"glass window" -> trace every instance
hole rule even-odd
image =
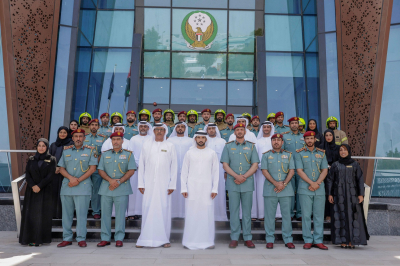
[[[169,104],[170,83],[170,79],[144,79],[143,98],[143,103],[151,103],[155,102],[158,104]]]
[[[303,16],[304,24],[304,34],[305,50],[309,52],[316,52],[318,51],[317,30],[317,17],[315,16]]]
[[[316,5],[316,0],[302,0],[303,12],[303,14],[317,14]]]
[[[335,5],[335,1],[329,0],[324,0],[324,11],[325,27],[325,31],[335,31],[336,29],[336,24]],[[400,0],[399,0],[399,4],[400,2]]]
[[[94,46],[125,47],[132,47],[132,42],[134,23],[134,11],[98,11],[97,13],[96,30]]]
[[[108,98],[111,81],[115,68],[114,85],[113,83],[114,89],[111,95],[110,108],[109,113],[118,112],[123,113],[123,105],[125,98],[125,91],[130,68],[131,56],[131,49],[94,49],[93,54],[93,58],[90,81],[89,88],[90,92],[88,96],[87,106],[86,110],[95,117],[98,117],[99,113],[106,112],[109,100]]]
[[[227,8],[227,4],[228,0],[200,0],[202,1],[196,0],[172,0],[172,6],[175,7],[184,7],[203,8]]]
[[[201,12],[193,10],[183,9],[173,9],[173,25],[172,32],[173,30],[172,49],[174,50],[189,51],[195,50],[199,51],[203,50],[212,51],[226,51],[227,47],[227,11],[216,10],[202,11]]]
[[[75,67],[74,84],[74,91],[73,95],[72,104],[71,119],[78,119],[80,114],[86,111],[86,103],[88,86],[91,60],[92,48],[77,48],[76,55]]]
[[[254,55],[233,54],[229,54],[229,64],[228,79],[232,79],[253,80],[254,76]]]
[[[163,78],[169,78],[170,76],[170,53],[168,52],[145,52],[144,55],[144,77]]]
[[[393,0],[392,14],[391,21],[392,25],[394,23],[400,23],[400,0]]]
[[[319,74],[318,53],[306,53],[306,69],[307,75],[306,79],[307,81],[308,111],[308,115],[309,113],[308,119],[313,118],[317,121],[321,121],[320,118],[320,103]],[[307,120],[307,116],[303,118]]]
[[[226,79],[226,54],[208,53],[172,53],[172,78],[196,78],[219,79]]]
[[[226,105],[226,81],[218,81],[196,80],[172,80],[171,89],[171,104],[185,104],[208,105]]]
[[[280,0],[265,0],[265,13],[278,13],[287,14],[285,13],[292,14],[301,14],[300,1],[301,0],[288,0],[284,1]]]
[[[75,1],[62,1],[61,4],[61,11],[60,24],[72,26],[73,14],[74,9],[74,5]]]
[[[81,0],[81,8],[88,8],[95,9],[97,5],[97,0]]]
[[[135,7],[135,1],[133,0],[99,0],[98,7],[100,9],[134,9]]]
[[[228,105],[250,106],[253,105],[253,82],[245,81],[228,81]]]
[[[80,19],[79,26],[80,32],[78,38],[78,46],[92,46],[93,42],[94,33],[94,29],[96,21],[96,11],[94,10],[80,10]]]
[[[144,22],[144,49],[157,50],[170,50],[170,9],[160,8],[161,9],[153,8],[146,8],[144,16],[145,17]]]
[[[272,53],[267,53],[266,56],[267,91],[267,99],[268,113],[280,111],[284,112],[286,117],[292,117],[298,115],[308,117],[303,114],[306,113],[305,92],[304,67],[303,54]],[[302,92],[304,96],[303,98],[299,98],[298,92]],[[298,106],[299,102],[302,105]]]
[[[328,107],[329,116],[335,116],[340,121],[340,110],[339,97],[338,74],[337,51],[337,46],[336,33],[325,34],[326,50],[326,60],[327,82]]]
[[[268,51],[303,51],[302,29],[301,22],[301,16],[270,15],[265,15],[265,27],[266,49]]]
[[[167,7],[171,6],[171,4],[170,0],[144,0],[144,6],[169,6]]]
[[[232,9],[255,9],[256,7],[256,5],[255,0],[247,0],[245,1],[241,0],[230,0],[229,3],[229,8]]]
[[[229,11],[229,52],[254,52],[254,40],[255,18],[255,12],[251,11]]]

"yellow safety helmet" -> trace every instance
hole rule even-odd
[[[123,123],[123,118],[122,114],[118,112],[115,112],[111,114],[110,119],[110,124],[113,124],[112,120],[114,116],[116,116],[120,117],[121,121],[120,123]]]
[[[307,125],[306,124],[304,119],[299,117],[299,125],[303,126]]]
[[[338,122],[339,122],[337,118],[333,116],[330,116],[326,121],[326,127],[329,128],[329,122],[333,122],[332,121],[336,122],[336,126],[335,129],[339,128],[338,127]]]
[[[250,114],[246,112],[241,115],[249,119],[250,122],[252,118],[251,114]]]
[[[89,119],[89,121],[93,119],[92,118],[91,115],[87,112],[82,113],[79,117],[79,123],[81,126],[81,118],[86,117],[90,118]]]
[[[270,118],[275,118],[276,113],[275,115],[275,113],[270,113],[269,115],[268,113],[267,120],[268,122]]]
[[[173,110],[171,109],[166,109],[163,113],[163,118],[165,123],[166,119],[165,117],[166,113],[172,113],[173,116],[172,119],[173,122],[175,118],[175,114]]]
[[[139,113],[138,116],[139,114],[139,121],[140,119],[140,115],[141,115],[143,114],[148,116],[147,120],[145,121],[150,122],[151,115],[150,111],[146,109],[142,109]]]
[[[222,113],[223,115],[223,122],[226,116],[226,112],[222,109],[217,109],[214,114],[214,120],[216,120],[216,116],[218,113]]]
[[[188,111],[187,114],[187,118],[188,120],[190,115],[195,115],[196,117],[195,123],[196,122],[197,124],[198,118],[198,113],[194,110],[192,109]]]

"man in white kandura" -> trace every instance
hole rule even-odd
[[[272,122],[268,121],[264,121],[260,126],[260,130],[258,134],[257,139],[256,147],[260,161],[258,169],[255,174],[255,178],[257,183],[255,193],[257,197],[258,219],[264,220],[265,216],[264,211],[264,199],[263,194],[265,178],[261,170],[261,162],[263,153],[273,149],[271,142],[271,138],[275,133],[275,128]],[[280,209],[279,202],[278,204],[275,218],[280,218],[282,217]]]
[[[188,137],[188,125],[184,122],[177,122],[173,131],[167,141],[173,143],[177,154],[178,166],[177,184],[176,187],[177,193],[172,193],[171,198],[172,203],[171,210],[171,218],[185,218],[185,200],[179,192],[181,189],[180,179],[181,173],[182,164],[186,153],[193,144],[193,139]]]
[[[109,137],[103,144],[101,150],[102,153],[109,150],[113,149],[112,141]],[[124,125],[120,123],[115,123],[112,129],[112,133],[117,132],[125,133],[125,129]],[[128,140],[125,138],[123,138],[122,149],[128,150],[131,151],[130,149],[129,140]]]
[[[228,221],[227,214],[226,192],[225,185],[225,172],[223,168],[223,164],[221,162],[219,165],[219,176],[218,193],[218,197],[214,200],[215,216],[215,221]],[[226,142],[225,140],[221,138],[220,132],[217,125],[213,123],[210,123],[205,126],[204,130],[208,134],[207,147],[215,151],[218,157],[218,161],[220,161],[223,150],[225,146]]]
[[[138,174],[138,188],[143,195],[142,214],[142,220],[141,233],[137,242],[136,247],[170,247],[171,217],[171,195],[176,188],[177,174],[177,157],[174,145],[170,142],[166,142],[166,136],[168,129],[166,125],[162,123],[155,123],[153,126],[154,137],[143,144],[139,161]]]
[[[135,160],[137,167],[139,166],[139,161],[142,147],[143,143],[151,138],[153,134],[152,126],[148,122],[144,121],[140,121],[138,124],[138,128],[139,134],[132,137],[129,142],[130,146],[130,150],[133,152]],[[128,219],[132,220],[138,218],[138,215],[142,215],[142,208],[143,194],[139,192],[138,187],[138,171],[135,171],[135,174],[130,178],[131,186],[134,194],[129,195],[128,212],[127,210]]]
[[[240,116],[236,118],[236,123],[234,124],[239,124],[241,123],[246,125],[246,129],[245,140],[248,141],[249,141],[255,144],[257,142],[257,138],[254,133],[249,130],[248,127],[249,122],[247,118],[243,116]],[[235,134],[231,134],[231,135],[228,142],[230,142],[236,140],[236,136]]]
[[[215,230],[214,213],[214,207],[213,200],[217,196],[219,179],[219,170],[220,164],[216,152],[207,147],[207,134],[203,129],[195,133],[193,140],[193,145],[186,154],[184,158],[181,175],[181,192],[185,199],[186,205],[186,214],[182,245],[186,248],[191,249],[214,249]]]

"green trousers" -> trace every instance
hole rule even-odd
[[[229,195],[230,222],[231,232],[231,240],[238,240],[240,235],[240,219],[239,215],[240,203],[242,207],[242,223],[243,237],[245,241],[252,240],[251,227],[251,213],[253,197],[253,191],[248,192],[244,192],[228,191]]]
[[[274,243],[275,238],[274,233],[275,235],[275,218],[278,202],[280,206],[282,217],[282,233],[283,239],[285,244],[289,243],[293,243],[292,230],[292,225],[290,213],[291,209],[291,204],[292,198],[291,196],[283,197],[276,197],[273,196],[269,197],[264,197],[264,208],[265,218],[264,223],[266,235],[266,243]]]
[[[90,199],[90,195],[71,196],[65,195],[61,195],[62,211],[63,241],[72,241],[73,239],[72,225],[74,216],[74,212],[76,209],[76,216],[77,220],[76,229],[76,239],[78,242],[86,240],[87,229],[86,224],[87,226],[87,216],[89,207]]]
[[[112,196],[104,196],[104,194],[101,198],[101,208],[102,212],[101,223],[101,241],[111,241],[111,218],[112,214],[113,204],[115,204],[115,233],[114,237],[115,241],[123,241],[125,236],[125,214],[127,210],[129,197],[128,195],[111,197]]]
[[[303,215],[302,218],[302,228],[303,238],[305,243],[309,243],[316,244],[323,243],[324,219],[325,199],[326,201],[325,195],[320,195],[316,196],[310,195],[304,195],[300,195],[300,201],[302,208]],[[314,230],[313,235],[311,232],[311,216],[313,216]]]
[[[103,179],[102,178],[96,171],[96,172],[92,174],[91,178],[93,186],[92,188],[91,205],[93,212],[92,210],[92,215],[99,214],[100,216],[101,210],[101,195],[98,194],[99,190],[101,184]]]
[[[294,217],[295,215],[294,209],[295,211],[296,209],[296,218],[298,218],[302,217],[302,213],[301,206],[299,198],[299,194],[297,192],[298,188],[301,178],[296,172],[295,174],[290,181],[293,187],[293,189],[295,192],[295,196],[292,196],[291,199],[291,217]]]

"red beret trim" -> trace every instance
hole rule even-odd
[[[279,116],[280,116],[285,114],[282,112],[278,112],[275,114],[275,118]]]
[[[100,115],[100,119],[101,118],[104,116],[109,116],[109,113],[104,113]]]
[[[91,119],[93,120],[89,121],[88,125],[89,125],[94,122],[100,123],[99,122],[99,120],[97,119]]]
[[[206,108],[206,109],[203,110],[202,113],[206,112],[210,112],[211,114],[211,110]]]
[[[117,136],[118,137],[122,137],[125,135],[123,133],[119,132],[113,132],[115,133],[111,134],[110,138]]]
[[[151,113],[154,114],[156,112],[161,112],[162,114],[162,109],[158,108],[156,109]]]
[[[234,127],[234,129],[241,127],[245,128],[245,124],[239,123],[241,124],[236,124]]]
[[[125,114],[128,115],[130,113],[135,114],[136,116],[136,112],[132,110],[130,111],[129,111]]]
[[[277,138],[281,138],[282,140],[283,136],[283,135],[279,133],[274,134],[271,138],[272,139]]]

